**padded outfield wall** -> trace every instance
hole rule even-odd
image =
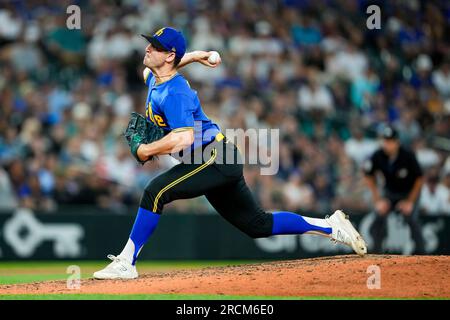
[[[107,254],[118,254],[126,241],[134,221],[134,214],[120,215],[96,211],[92,207],[48,214],[20,210],[0,214],[0,260],[38,260],[71,259],[78,260],[105,259]],[[332,245],[329,239],[313,235],[304,235],[278,236],[262,239],[252,239],[233,227],[217,214],[200,215],[192,214],[164,214],[156,231],[140,255],[141,259],[206,259],[210,260],[223,259],[291,259],[333,255],[351,252],[344,245]],[[426,254],[450,254],[450,217],[421,217],[422,232],[425,239]],[[402,218],[393,214],[389,217],[388,224],[389,237],[385,241],[387,253],[414,254],[414,243],[411,238],[409,228]],[[375,215],[353,215],[351,218],[368,243],[369,253],[372,241],[368,231]]]

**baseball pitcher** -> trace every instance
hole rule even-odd
[[[268,212],[262,209],[255,200],[244,179],[241,154],[235,145],[224,136],[218,125],[209,119],[202,109],[198,96],[178,70],[189,63],[198,62],[210,67],[215,67],[221,63],[220,58],[212,63],[209,58],[214,52],[196,51],[185,54],[186,48],[184,36],[180,31],[166,26],[152,35],[143,35],[148,41],[143,62],[146,67],[144,71],[144,81],[149,90],[145,107],[145,117],[134,112],[124,134],[132,154],[141,165],[159,155],[169,154],[180,160],[178,164],[149,182],[143,193],[132,230],[124,249],[118,256],[108,255],[112,262],[105,268],[94,273],[94,279],[130,279],[137,278],[136,261],[141,250],[157,226],[165,205],[175,200],[192,198],[204,195],[221,216],[237,228],[252,238],[267,237],[274,235],[301,234],[318,234],[349,246],[359,255],[364,255],[367,251],[365,242],[342,211],[338,210],[325,219],[309,218],[290,212]]]

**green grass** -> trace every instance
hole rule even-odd
[[[67,274],[22,274],[20,275],[0,276],[0,285],[16,284],[25,283],[56,280],[62,280],[67,278]]]
[[[66,280],[68,276],[67,269],[70,265],[75,265],[80,267],[81,273],[81,279],[91,278],[94,272],[106,266],[107,261],[38,261],[34,262],[0,262],[0,285],[14,284],[36,282],[54,280]],[[237,265],[253,263],[258,263],[258,261],[141,261],[138,265],[139,273],[158,272],[163,272],[184,269],[195,269],[207,267]]]
[[[157,261],[141,261],[137,264],[140,268],[144,267],[157,268],[174,268],[172,267],[181,268],[199,268],[211,266],[225,266],[232,265],[251,264],[264,262],[268,262],[269,260],[260,261],[254,260],[224,260],[204,261],[200,260],[190,261],[183,260],[181,261],[159,260]],[[62,267],[66,268],[70,265],[77,265],[81,267],[104,267],[107,263],[112,261],[107,260],[95,261],[72,261],[65,260],[61,261],[29,261],[21,262],[14,261],[0,262],[0,272],[6,270],[27,268],[25,269],[36,268],[58,268]]]
[[[253,264],[258,263],[269,262],[272,260],[142,260],[138,262],[138,266],[163,267],[171,266],[184,267],[194,267],[217,266],[237,265],[246,264]],[[12,268],[47,267],[75,265],[86,266],[103,266],[111,261],[107,259],[103,260],[82,260],[78,261],[74,260],[61,260],[39,261],[8,261],[0,262],[0,270]]]
[[[357,298],[335,297],[293,297],[271,296],[250,296],[228,295],[200,295],[178,294],[79,294],[44,294],[0,295],[0,300],[256,300],[357,300],[405,300],[401,298],[396,299],[386,298]],[[66,280],[68,276],[66,272],[68,266],[73,265],[79,266],[81,270],[81,279],[91,278],[93,272],[102,268],[106,265],[107,261],[33,261],[31,262],[0,262],[0,285],[26,283],[55,280]],[[236,265],[259,263],[263,261],[234,261],[141,261],[138,266],[141,273],[156,272],[164,272],[174,270]],[[423,299],[410,299],[413,300],[425,300]]]

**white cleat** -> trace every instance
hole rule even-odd
[[[108,254],[108,258],[113,261],[107,266],[103,269],[94,273],[93,276],[96,279],[134,279],[138,277],[138,273],[135,266],[134,266],[125,259],[119,256],[109,255]]]
[[[362,256],[367,253],[367,247],[365,242],[362,237],[354,227],[349,220],[348,216],[340,210],[336,210],[332,216],[325,218],[332,228],[331,238],[333,241],[343,243],[351,247],[358,255]]]

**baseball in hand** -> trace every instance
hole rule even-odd
[[[219,61],[220,57],[219,53],[215,51],[214,50],[210,56],[209,55],[208,62],[210,62],[211,64],[215,64]]]

